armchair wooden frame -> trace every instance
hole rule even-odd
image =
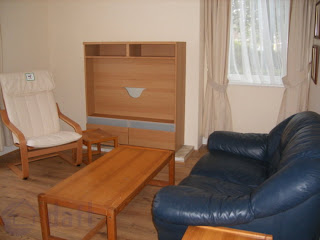
[[[73,165],[80,165],[82,161],[82,137],[78,140],[67,144],[46,148],[36,148],[30,147],[26,145],[26,139],[22,132],[12,123],[10,121],[6,110],[0,110],[2,120],[5,125],[15,134],[19,141],[19,144],[14,144],[20,148],[20,153],[21,163],[9,164],[8,167],[14,172],[22,179],[27,179],[29,176],[29,162],[31,162],[54,156],[59,156],[68,162]],[[82,135],[82,131],[80,125],[61,113],[57,103],[58,117],[72,127],[76,132]],[[61,151],[72,149],[72,157],[71,157]],[[21,170],[17,166],[22,164]]]

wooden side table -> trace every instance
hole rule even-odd
[[[92,155],[97,154],[101,154],[101,143],[104,142],[109,141],[113,141],[114,143],[114,148],[118,147],[118,137],[110,134],[98,128],[99,129],[90,129],[85,131],[84,130],[82,135],[83,139],[83,144],[87,146],[87,149],[88,161],[82,160],[86,164],[90,164],[92,161]],[[97,151],[92,151],[92,144],[97,144]]]
[[[184,235],[182,240],[196,240],[194,239],[201,240],[271,240],[273,239],[272,235],[265,234],[247,231],[229,228],[221,227],[198,226],[189,226],[185,234]]]

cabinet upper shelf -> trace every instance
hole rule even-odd
[[[160,43],[162,44],[156,43],[109,43],[105,44],[97,43],[84,43],[85,47],[85,58],[100,58],[117,57],[121,58],[126,57],[134,57],[132,58],[138,57],[166,58],[174,58],[176,55],[176,43]]]

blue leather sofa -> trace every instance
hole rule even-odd
[[[278,125],[268,134],[247,134],[232,132],[218,131],[211,134],[207,145],[209,152],[200,159],[186,178],[177,186],[171,186],[163,188],[156,194],[153,205],[153,218],[158,234],[159,240],[176,240],[181,239],[186,229],[190,225],[223,226],[232,228],[272,234],[275,240],[318,240],[320,235],[320,115],[313,112],[301,112],[285,120]]]

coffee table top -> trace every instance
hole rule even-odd
[[[168,163],[173,156],[173,151],[129,146],[121,146],[114,149],[97,160],[56,185],[44,194],[48,202],[62,206],[86,210],[90,207],[93,212],[104,214],[106,209],[119,209],[139,191]],[[77,204],[77,208],[72,206]]]

